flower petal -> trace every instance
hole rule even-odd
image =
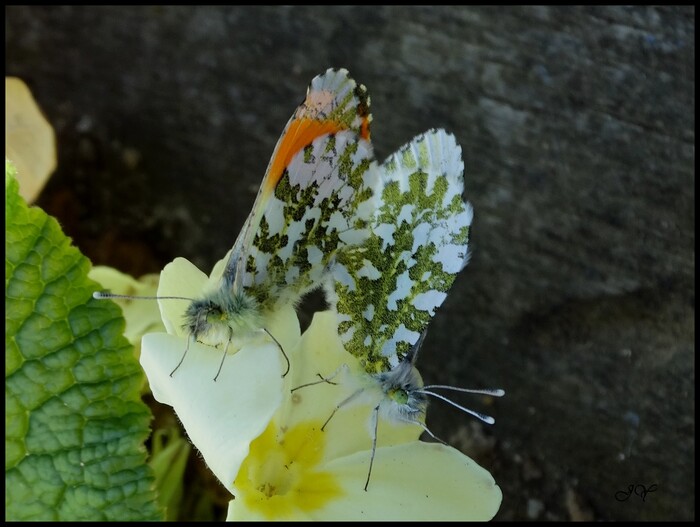
[[[167,265],[161,272],[157,296],[175,296],[193,299],[201,297],[207,283],[208,277],[188,260],[179,257]],[[184,322],[184,313],[189,304],[189,300],[169,299],[162,299],[158,301],[164,325],[169,334],[177,335],[182,337],[186,336],[182,326]]]
[[[238,503],[238,499],[230,500],[228,509],[226,521],[245,521],[249,522],[256,521],[272,521],[262,510],[242,506]],[[282,518],[275,518],[274,521],[313,521],[316,517],[312,514],[310,514],[299,508],[291,510]]]
[[[147,375],[154,396],[158,401],[173,406],[193,443],[201,451],[208,466],[229,490],[242,462],[249,452],[249,443],[264,431],[282,400],[282,386],[283,358],[276,343],[246,345],[234,355],[227,357],[217,381],[213,380],[221,360],[221,351],[201,344],[192,344],[182,365],[172,376],[170,374],[184,349],[185,340],[166,334],[148,334],[143,337],[141,363]]]
[[[502,493],[490,473],[456,449],[436,443],[414,442],[396,446],[377,449],[368,490],[364,490],[370,457],[370,451],[361,452],[331,461],[325,468],[334,473],[336,481],[342,485],[344,493],[343,499],[330,501],[321,509],[314,512],[314,519],[351,521],[356,520],[410,520],[414,521],[439,520],[465,520],[470,521],[491,520],[498,510],[502,499]]]

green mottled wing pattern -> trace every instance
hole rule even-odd
[[[362,242],[368,235],[366,228],[375,206],[373,199],[378,180],[378,172],[369,137],[369,96],[364,86],[357,84],[344,69],[330,69],[312,80],[305,99],[287,124],[275,148],[253,208],[234,246],[223,277],[224,287],[253,298],[264,311],[295,301],[302,295],[320,284],[335,253],[346,246]]]
[[[320,284],[332,258],[344,247],[360,244],[369,236],[368,225],[374,205],[373,197],[378,177],[378,168],[372,157],[371,144],[350,131],[318,137],[292,160],[276,187],[269,201],[247,257],[243,284],[247,292],[268,307],[293,302],[302,294]]]
[[[339,333],[347,350],[358,358],[368,374],[389,371],[402,361],[416,342],[443,301],[457,274],[467,264],[470,227],[473,214],[471,206],[463,200],[463,165],[460,148],[452,135],[442,130],[431,130],[413,140],[387,159],[380,167],[380,187],[379,204],[370,226],[371,233],[363,245],[338,254],[334,268],[332,284],[327,287],[328,296],[339,315]]]

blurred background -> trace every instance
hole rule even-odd
[[[371,92],[374,149],[381,160],[414,136],[434,126],[453,131],[464,152],[466,196],[475,208],[472,258],[433,321],[418,365],[427,382],[473,387],[503,387],[508,394],[500,400],[459,398],[460,402],[496,417],[495,426],[484,425],[443,404],[433,403],[427,416],[431,430],[491,471],[505,496],[496,520],[692,520],[695,514],[694,331],[695,12],[693,7],[491,8],[457,7],[31,7],[6,6],[6,75],[19,76],[28,84],[57,134],[58,168],[37,201],[95,264],[107,264],[135,276],[157,271],[178,255],[207,270],[229,250],[251,207],[275,143],[311,79],[329,67],[344,67]],[[193,454],[187,480],[200,482],[186,490],[181,512],[185,518],[223,518],[229,497]]]

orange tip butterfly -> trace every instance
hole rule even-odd
[[[369,235],[367,227],[375,205],[373,199],[378,177],[369,136],[369,98],[364,86],[356,84],[345,69],[330,69],[312,80],[305,99],[291,117],[275,147],[253,207],[234,245],[217,288],[197,299],[182,298],[191,302],[185,312],[183,325],[189,336],[187,347],[172,375],[182,363],[192,341],[225,348],[221,366],[232,341],[243,342],[257,334],[265,333],[277,343],[289,365],[288,359],[278,342],[264,327],[265,315],[283,305],[296,303],[304,294],[319,286],[328,272],[334,257],[346,247],[362,243]],[[119,295],[97,292],[95,298],[119,298]]]

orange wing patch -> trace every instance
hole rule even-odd
[[[317,138],[324,135],[336,133],[344,129],[341,123],[329,121],[320,121],[305,118],[294,120],[289,123],[288,127],[280,141],[276,152],[273,159],[270,164],[269,172],[265,181],[265,193],[273,192],[286,168],[290,164],[292,159],[297,153],[310,144]]]

